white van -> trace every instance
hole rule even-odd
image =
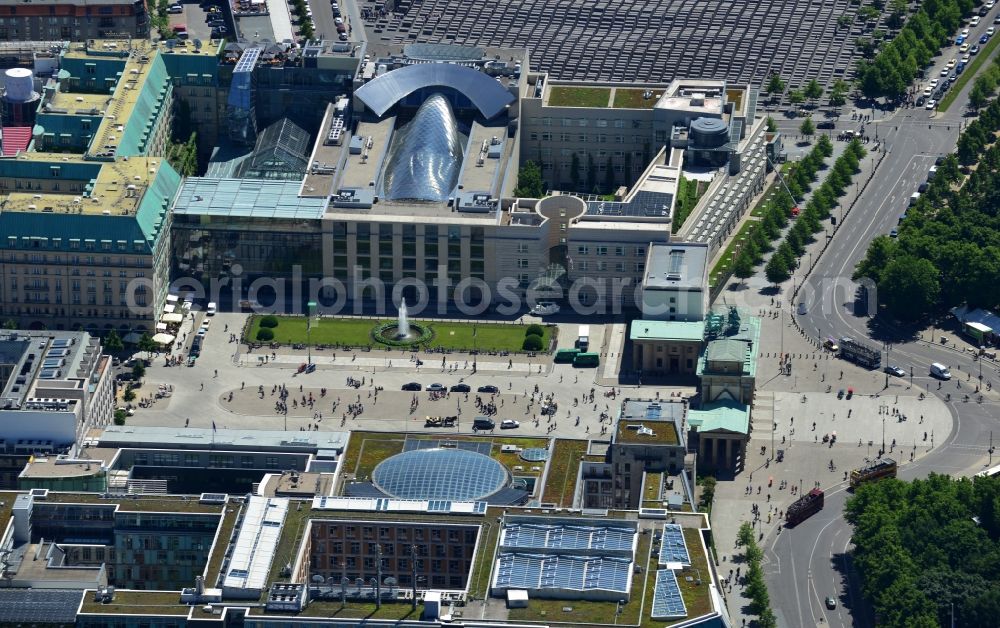
[[[930,376],[938,378],[944,380],[950,380],[951,376],[950,371],[948,367],[942,364],[938,363],[932,363],[930,366]]]
[[[913,206],[916,205],[917,201],[918,201],[921,195],[919,192],[914,192],[911,196],[909,200],[909,206]]]
[[[210,316],[214,316],[217,311],[217,306],[215,302],[208,302],[206,310],[206,315]]]

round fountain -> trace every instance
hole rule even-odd
[[[377,342],[393,346],[407,346],[425,343],[433,338],[433,331],[428,327],[410,321],[408,317],[408,309],[404,298],[399,307],[397,321],[393,323],[389,322],[378,325],[372,331],[372,338]]]

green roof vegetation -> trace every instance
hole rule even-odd
[[[402,620],[419,620],[424,609],[420,603],[414,610],[411,603],[391,602],[383,602],[381,608],[377,608],[375,602],[366,602],[350,601],[342,608],[339,600],[336,601],[313,601],[301,613],[282,613],[266,612],[267,615],[309,617],[352,618]],[[263,609],[258,608],[253,610],[252,614],[257,615],[266,614]]]
[[[17,494],[12,492],[0,492],[0,529],[6,528],[7,523],[11,516],[13,507]]]
[[[622,88],[616,88],[613,103],[613,108],[646,109],[652,109],[662,94],[662,90],[650,90],[638,88],[634,89]],[[653,97],[647,99],[642,96],[647,91],[653,91]]]
[[[705,182],[693,179],[688,181],[682,174],[678,182],[678,187],[675,205],[675,213],[671,225],[672,233],[677,233],[696,205],[701,197],[709,187],[709,182]]]
[[[553,86],[549,90],[547,106],[607,108],[610,99],[611,89],[601,87]]]
[[[542,499],[542,503],[554,503],[564,508],[572,505],[581,458],[587,453],[588,441],[558,439],[550,456],[548,473]]]
[[[242,505],[233,502],[228,504],[220,525],[213,551],[206,566],[205,575],[206,586],[214,587],[218,580],[224,557],[242,507]]]
[[[403,451],[405,439],[398,434],[374,432],[353,432],[345,455],[344,470],[348,473],[354,473],[356,478],[370,478],[375,466],[383,460]],[[490,455],[513,472],[514,465],[524,467],[516,473],[523,476],[540,475],[540,471],[531,471],[532,466],[544,467],[544,463],[524,461],[516,452],[501,452],[501,445],[515,445],[521,449],[534,448],[549,448],[549,440],[544,438],[533,438],[510,436],[487,436],[453,435],[443,431],[438,433],[433,432],[414,434],[407,434],[404,438],[423,440],[490,442],[492,446]],[[418,416],[418,422],[423,416]]]
[[[645,475],[645,489],[643,497],[644,500],[652,500],[658,502],[661,500],[661,487],[663,475],[662,473],[647,473]]]
[[[342,318],[321,318],[313,322],[311,332],[307,333],[306,316],[277,316],[278,325],[272,329],[274,342],[282,344],[304,344],[357,347],[376,347],[394,351],[399,350],[372,340],[372,330],[379,325],[396,322],[388,319],[381,320]],[[434,333],[432,339],[420,345],[429,348],[443,348],[457,350],[489,350],[521,352],[528,325],[514,324],[477,324],[460,322],[427,321],[413,320],[415,324],[429,327]],[[255,343],[263,316],[252,316],[243,340]],[[543,325],[542,345],[547,353],[554,327],[550,325]]]
[[[105,604],[94,602],[94,590],[83,591],[83,604],[80,612],[87,613],[114,614],[124,614],[133,615],[138,614],[161,615],[187,615],[192,607],[180,604],[180,592],[128,590],[115,590],[114,601]]]
[[[651,421],[619,420],[615,442],[626,444],[678,445],[679,441],[676,427],[672,421]],[[640,433],[639,428],[631,428],[631,426],[641,426],[649,429],[653,434]]]
[[[484,599],[489,593],[493,565],[501,528],[495,520],[499,513],[492,513],[488,511],[486,521],[484,521],[476,556],[470,573],[468,585],[469,595],[479,599]]]
[[[166,497],[160,496],[151,498],[123,496],[107,499],[96,493],[56,493],[50,492],[42,503],[68,503],[91,504],[111,506],[119,506],[119,511],[126,512],[136,511],[147,512],[174,512],[220,514],[222,510],[222,506],[218,504],[200,504],[197,497]]]

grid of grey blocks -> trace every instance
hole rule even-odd
[[[532,68],[547,71],[556,79],[574,80],[641,81],[665,82],[677,77],[705,77],[759,83],[776,70],[793,88],[815,78],[825,86],[852,73],[857,54],[853,42],[861,27],[837,28],[837,18],[845,13],[854,16],[858,7],[845,0],[616,0],[602,2],[587,0],[395,0],[395,9],[379,14],[372,10],[384,3],[365,0],[359,5],[369,16],[366,22],[369,41],[386,45],[420,42],[529,48]]]

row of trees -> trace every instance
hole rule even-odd
[[[299,31],[303,38],[307,40],[313,39],[314,35],[314,25],[306,10],[308,7],[306,0],[293,0],[293,6],[296,14],[299,19]]]
[[[971,107],[978,110],[987,104],[988,100],[994,96],[999,85],[1000,87],[1000,57],[994,57],[992,61],[976,78],[969,94],[969,103]]]
[[[783,190],[777,191],[768,201],[760,213],[760,219],[749,232],[734,262],[733,272],[739,279],[746,279],[753,275],[755,266],[761,262],[765,254],[774,250],[772,243],[781,236],[781,231],[786,227],[793,207],[808,191],[825,159],[831,155],[833,148],[829,138],[821,136],[817,144],[804,159],[795,164],[784,177],[790,195]],[[788,262],[794,263],[794,257]]]
[[[996,280],[1000,273],[1000,145],[995,143],[995,133],[1000,130],[1000,100],[994,100],[960,136],[956,155],[949,156],[940,165],[927,190],[908,212],[896,239],[882,236],[873,240],[865,257],[855,269],[854,279],[869,278],[877,283],[879,301],[893,318],[906,321],[920,320],[964,303],[989,308],[1000,306],[1000,285]],[[967,165],[977,163],[974,171],[966,170]],[[967,178],[962,175],[963,168],[970,173]]]
[[[744,556],[747,567],[745,578],[747,595],[750,599],[749,607],[752,614],[757,615],[758,619],[754,624],[759,628],[773,628],[777,626],[776,618],[770,606],[769,596],[764,579],[761,564],[763,552],[755,540],[752,525],[748,522],[743,522],[738,530],[737,545],[744,548]]]
[[[856,74],[860,90],[866,96],[872,98],[881,97],[896,100],[905,95],[909,86],[921,70],[927,66],[961,24],[963,17],[971,14],[975,6],[973,0],[925,0],[902,28],[897,36],[879,49],[873,59],[865,59],[859,62]]]
[[[1000,613],[1000,478],[952,479],[945,475],[931,474],[927,479],[904,482],[894,479],[863,485],[846,502],[845,517],[853,526],[854,562],[861,575],[863,595],[873,604],[880,626],[887,628],[936,628],[940,626],[995,626]]]
[[[859,171],[860,159],[866,154],[859,141],[855,139],[849,143],[846,150],[837,160],[822,185],[815,191],[796,221],[765,267],[765,273],[769,281],[776,284],[787,280],[798,265],[798,261],[805,252],[805,247],[814,240],[814,235],[824,229],[821,221],[829,218],[832,210],[838,205],[839,198],[843,196],[854,175]],[[829,141],[825,136],[821,137],[828,145]],[[811,175],[815,179],[815,169]],[[817,149],[823,144],[820,142]]]

